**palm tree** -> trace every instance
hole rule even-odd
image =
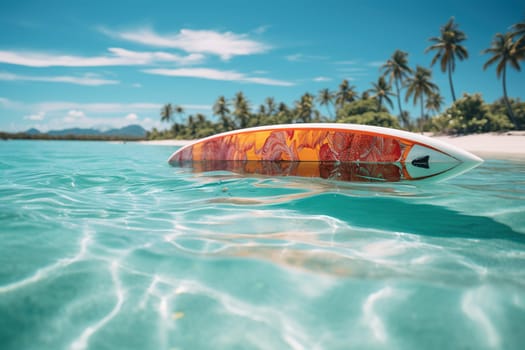
[[[335,104],[340,108],[342,108],[346,102],[351,102],[355,101],[357,97],[357,93],[355,90],[355,86],[350,86],[348,80],[344,79],[342,82],[339,86],[339,89],[335,96],[336,96]]]
[[[193,115],[190,115],[188,118],[187,125],[188,123],[188,128],[190,132],[190,136],[193,138],[195,138],[196,134],[196,128],[197,126],[195,121]]]
[[[329,108],[331,104],[333,104],[334,97],[334,93],[333,93],[327,88],[320,90],[317,99],[321,106],[326,106],[328,112],[331,118],[333,119],[333,113],[331,109]]]
[[[517,37],[515,45],[519,48],[523,48],[525,45],[525,22],[521,22],[512,26],[513,30],[511,34],[513,37]]]
[[[213,111],[214,115],[218,115],[222,118],[230,113],[230,111],[228,107],[228,103],[224,96],[220,96],[217,100],[213,106]]]
[[[249,103],[242,92],[238,92],[235,96],[233,101],[234,111],[233,113],[238,120],[240,128],[246,128],[248,124],[249,118]]]
[[[437,85],[431,81],[431,71],[427,69],[420,66],[417,66],[415,74],[407,79],[407,89],[406,96],[405,100],[408,101],[413,95],[413,104],[416,105],[418,98],[420,99],[421,109],[421,119],[425,119],[424,110],[424,96],[429,96],[439,90]]]
[[[276,109],[275,101],[273,97],[268,97],[265,99],[266,107],[267,111],[266,111],[269,116],[273,115],[275,113]]]
[[[184,114],[184,112],[185,112],[183,107],[179,105],[175,105],[177,106],[173,107],[173,111],[174,113],[179,115],[181,118]]]
[[[167,103],[169,104],[165,104],[161,109],[160,113],[162,122],[171,122],[173,114],[174,109],[171,103]]]
[[[408,65],[407,53],[400,50],[396,50],[392,56],[381,68],[384,72],[384,76],[388,75],[391,84],[393,79],[395,81],[399,112],[400,122],[401,120],[405,127],[408,127],[410,121],[406,119],[406,114],[402,112],[400,87],[412,72],[412,69]]]
[[[206,116],[201,113],[197,113],[196,118],[197,116],[197,124],[198,124],[202,127],[205,123],[206,125]]]
[[[232,121],[231,120],[228,115],[230,114],[230,110],[228,107],[228,103],[224,96],[220,96],[217,100],[213,106],[213,111],[214,115],[218,115],[220,118],[224,131],[228,131],[233,129]]]
[[[441,27],[441,37],[432,37],[428,40],[435,43],[425,50],[425,53],[433,50],[437,51],[431,63],[432,67],[439,59],[442,72],[448,72],[448,76],[453,102],[455,102],[456,98],[452,80],[452,73],[455,69],[455,62],[457,57],[460,60],[468,58],[468,53],[465,47],[460,44],[463,41],[467,39],[465,33],[458,29],[458,25],[454,21],[454,17],[451,17],[445,25]]]
[[[373,88],[367,91],[373,93],[372,98],[377,99],[378,107],[377,111],[380,112],[382,106],[383,100],[387,102],[392,109],[393,103],[390,97],[396,95],[392,91],[391,85],[386,82],[384,76],[379,76],[377,83],[372,83]]]
[[[279,123],[291,123],[292,119],[290,111],[288,107],[284,102],[280,102],[277,108],[277,119]]]
[[[497,33],[492,42],[491,47],[483,51],[484,54],[492,54],[492,57],[484,64],[483,68],[485,69],[489,66],[497,62],[498,62],[496,69],[497,77],[502,76],[502,82],[504,99],[509,115],[516,128],[518,128],[518,126],[508,98],[506,86],[506,78],[507,64],[519,71],[521,70],[519,60],[523,58],[525,51],[525,47],[519,48],[513,41],[513,37],[512,33],[504,33],[506,34]]]
[[[443,104],[445,103],[443,96],[438,92],[433,92],[428,96],[426,101],[425,108],[430,111],[434,111],[435,114],[439,113]]]
[[[312,121],[312,115],[314,112],[313,105],[314,107],[313,101],[314,103],[314,96],[308,93],[305,93],[305,94],[301,96],[300,101],[296,102],[297,115],[297,119],[301,120],[302,122],[307,123]]]

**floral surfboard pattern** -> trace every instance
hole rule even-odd
[[[479,163],[480,159],[464,151],[456,149],[449,145],[444,147],[433,140],[411,133],[385,128],[344,124],[294,124],[244,129],[212,136],[198,141],[180,149],[170,157],[169,163],[173,165],[191,166],[196,171],[226,170],[241,173],[269,175],[277,176],[281,175],[317,177],[349,181],[396,181],[422,179],[442,174],[469,160]],[[430,167],[438,162],[439,166]]]

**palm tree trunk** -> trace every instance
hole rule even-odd
[[[449,83],[450,85],[453,102],[456,102],[456,98],[454,89],[452,79],[452,60],[449,60],[448,65],[448,73]]]
[[[423,121],[424,115],[424,105],[423,94],[420,95],[421,112],[421,118]]]
[[[421,128],[421,133],[423,133],[423,123],[425,119],[424,116],[424,103],[423,94],[420,95],[421,111]]]
[[[517,130],[518,126],[509,101],[508,98],[506,86],[506,66],[503,67],[503,72],[502,81],[503,87],[504,99],[509,115],[510,118],[514,125]]]
[[[327,103],[326,106],[327,111],[331,119],[333,120],[334,118],[332,109],[330,107],[329,103]]]
[[[405,125],[403,126],[408,127],[408,121],[406,120],[405,119],[401,105],[400,92],[399,82],[399,78],[396,78],[395,80],[396,84],[396,88],[398,104],[399,109],[400,113],[400,121]]]

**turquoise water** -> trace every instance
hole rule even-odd
[[[171,167],[165,162],[175,147],[87,142],[6,141],[0,143],[0,349],[14,349],[523,349],[525,338],[525,161],[489,160],[465,175],[437,184],[387,184],[337,183],[296,178],[243,177],[223,172],[194,174],[188,169]]]

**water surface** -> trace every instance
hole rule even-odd
[[[525,161],[489,160],[468,173],[442,183],[362,184],[287,177],[241,176],[226,172],[192,173],[191,169],[171,167],[166,162],[174,147],[94,142],[9,141],[0,143],[0,343],[2,349],[447,349],[522,349],[525,339]]]

